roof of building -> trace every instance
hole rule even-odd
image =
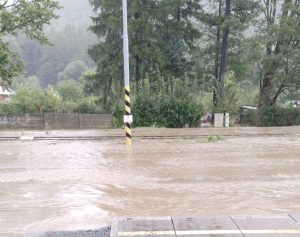
[[[242,106],[239,108],[243,109],[256,110],[257,110],[257,107],[251,106]]]
[[[8,88],[5,87],[0,85],[0,95],[4,95],[9,96],[13,94],[13,91]]]

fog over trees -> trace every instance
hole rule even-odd
[[[184,111],[182,117],[199,118],[202,112],[214,112],[227,111],[234,114],[241,105],[256,106],[260,109],[270,107],[291,108],[292,102],[300,97],[300,68],[299,64],[300,52],[300,0],[282,0],[160,0],[129,0],[128,5],[128,23],[130,54],[130,71],[133,111],[139,126],[150,125],[167,126],[166,122],[159,124],[164,118],[152,122],[152,117],[160,118],[166,111]],[[15,89],[22,83],[36,85],[51,92],[51,86],[62,93],[61,87],[69,87],[68,91],[80,84],[81,91],[79,96],[88,96],[98,110],[115,114],[120,119],[124,109],[123,98],[122,3],[118,0],[58,0],[61,9],[57,9],[57,1],[33,0],[17,1],[19,7],[7,7],[7,1],[0,1],[0,27],[1,59],[4,63],[0,64],[1,80],[11,85]],[[66,111],[77,110],[77,105],[71,104]],[[190,120],[189,122],[177,121],[182,125],[198,123]],[[26,22],[25,27],[17,24],[21,18]],[[204,108],[196,115],[194,114],[195,108]],[[41,4],[45,11],[41,11],[37,4]],[[39,15],[38,21],[32,20]],[[22,75],[22,59],[24,63]],[[19,31],[14,29],[20,27]]]
[[[52,21],[51,25],[46,27],[45,32],[51,45],[40,45],[37,41],[29,39],[22,34],[19,34],[16,38],[10,37],[8,40],[12,48],[19,53],[24,61],[24,71],[22,76],[17,81],[19,82],[26,79],[26,77],[36,76],[39,82],[42,87],[47,87],[48,84],[55,85],[61,78],[65,78],[69,77],[63,73],[72,74],[69,70],[74,70],[73,74],[76,76],[74,80],[78,81],[81,73],[78,73],[78,68],[74,67],[79,64],[81,69],[86,68],[93,68],[94,64],[87,54],[87,49],[91,44],[95,43],[95,36],[88,28],[91,22],[90,18],[92,14],[92,7],[89,5],[87,0],[60,0],[59,3],[62,8],[55,12],[60,17]]]

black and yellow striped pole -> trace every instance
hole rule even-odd
[[[131,123],[132,121],[131,109],[130,94],[130,87],[126,86],[125,87],[125,112],[126,114],[124,120],[125,125],[126,139],[126,143],[127,145],[131,145],[132,143]]]
[[[122,0],[123,10],[123,45],[124,65],[124,76],[125,96],[125,113],[124,120],[126,136],[126,142],[127,146],[132,144],[132,139],[131,124],[133,119],[132,118],[131,111],[130,94],[130,90],[129,69],[129,45],[128,38],[127,9],[127,0]]]

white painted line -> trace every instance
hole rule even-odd
[[[251,219],[249,218],[254,219],[289,219],[291,218],[287,215],[276,216],[272,216],[256,215],[246,216],[248,215],[236,215],[234,216],[230,216],[234,219]]]
[[[196,230],[180,231],[176,231],[176,235],[217,235],[238,234],[300,234],[300,229],[274,229],[272,230]],[[175,235],[175,231],[134,231],[132,232],[118,232],[118,236],[151,236],[170,235]]]
[[[118,236],[148,236],[152,235],[156,236],[163,235],[175,235],[175,231],[135,231],[133,232],[118,232]]]
[[[234,234],[241,234],[241,231],[237,230],[193,230],[191,231],[176,231],[176,234],[179,235],[211,235]]]
[[[275,230],[242,230],[242,233],[245,234],[300,234],[300,229],[277,229],[279,230],[273,229]]]

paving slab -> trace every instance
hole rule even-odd
[[[298,222],[300,215],[284,215],[282,216],[216,216],[194,217],[182,217],[142,218],[120,218],[114,219],[110,237],[208,237],[213,236],[218,237],[300,237],[300,222]]]
[[[114,219],[110,237],[127,236],[132,236],[139,237],[137,236],[158,237],[161,233],[165,237],[176,237],[174,228],[173,226],[171,217],[162,217],[156,218],[150,217],[148,218],[118,218]]]
[[[287,215],[281,216],[232,216],[232,218],[244,235],[246,237],[300,237],[300,227],[291,217]]]
[[[299,223],[300,226],[300,214],[290,214],[291,218],[293,219],[298,223]]]
[[[244,237],[240,231],[231,218],[227,216],[216,216],[214,217],[198,217],[182,218],[178,217],[173,219],[172,217],[177,237],[198,237],[196,236],[207,237],[213,236],[218,237],[220,236],[225,237]]]

